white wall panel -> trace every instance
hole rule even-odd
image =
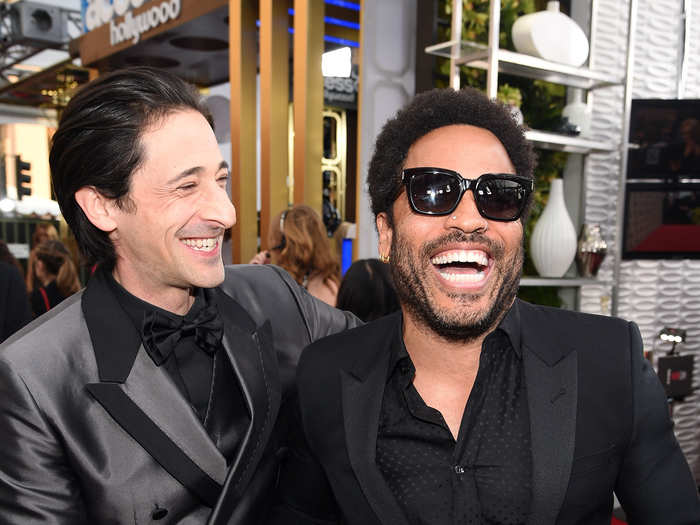
[[[358,258],[377,257],[377,237],[366,187],[367,168],[374,149],[374,142],[384,123],[412,98],[414,93],[416,6],[416,0],[386,0],[378,1],[366,0],[362,7],[362,24],[363,30],[361,74],[360,152],[359,164],[361,185],[358,195],[359,206],[358,221]]]
[[[634,321],[639,325],[646,349],[661,353],[670,349],[656,338],[658,333],[665,325],[688,329],[688,343],[680,348],[684,352],[700,355],[700,261],[636,261],[622,262],[619,287],[619,316]],[[682,29],[681,0],[638,0],[634,69],[633,98],[673,98],[677,97],[680,74],[681,33]],[[619,176],[619,154],[591,155],[586,170],[586,221],[601,223],[606,233],[613,254],[617,200],[621,192],[616,186]],[[627,40],[628,0],[600,0],[598,4],[597,31],[592,40],[592,60],[594,68],[612,72],[624,71]],[[676,433],[696,478],[700,480],[700,396],[695,395],[675,407]],[[619,140],[622,123],[623,90],[618,87],[596,91],[592,97],[594,110],[593,129],[597,138],[605,140]],[[687,79],[684,98],[700,97],[700,0],[686,0],[691,9],[689,45],[686,51]],[[600,313],[610,291],[607,287],[587,286],[581,292],[581,308],[586,311]],[[612,277],[613,257],[608,257],[601,270],[601,279]]]

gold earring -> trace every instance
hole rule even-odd
[[[379,259],[381,262],[386,264],[390,262],[390,256],[388,255],[380,254],[379,257]]]

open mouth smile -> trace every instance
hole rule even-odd
[[[181,242],[190,248],[196,251],[205,252],[213,252],[219,246],[221,237],[217,236],[218,237],[202,238],[191,238],[181,239]]]
[[[487,277],[492,264],[492,260],[488,254],[482,250],[466,250],[454,249],[438,253],[429,260],[433,264],[441,278],[451,283],[458,284],[481,284]]]

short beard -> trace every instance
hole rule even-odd
[[[473,341],[493,329],[511,306],[518,290],[523,265],[524,249],[522,242],[514,257],[508,260],[503,259],[505,249],[502,243],[498,243],[482,234],[469,234],[459,231],[451,232],[422,246],[419,254],[414,254],[405,240],[400,239],[395,229],[391,249],[391,268],[394,284],[401,303],[417,321],[445,340],[464,343]],[[425,278],[431,264],[429,260],[430,255],[440,246],[451,242],[477,242],[488,247],[495,262],[494,269],[499,269],[503,280],[500,285],[492,289],[492,304],[488,311],[470,317],[458,316],[449,311],[439,311],[433,303],[425,286]],[[475,294],[450,294],[459,303],[466,304],[476,299]]]

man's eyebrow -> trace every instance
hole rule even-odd
[[[178,174],[169,180],[168,180],[166,184],[171,185],[176,183],[180,180],[188,176],[198,174],[204,171],[204,167],[200,166],[196,166],[183,171]],[[224,170],[229,171],[229,167],[227,161],[221,161],[216,171]]]

